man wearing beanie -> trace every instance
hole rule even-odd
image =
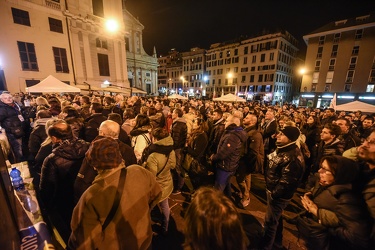
[[[304,172],[305,166],[302,153],[295,143],[301,133],[298,128],[290,126],[286,126],[276,135],[276,151],[268,155],[268,166],[265,171],[266,188],[267,196],[267,207],[264,226],[264,234],[261,249],[282,249],[282,233],[283,227],[282,214],[284,209],[288,205],[296,190],[302,178]]]
[[[150,249],[152,238],[152,234],[150,212],[152,207],[158,203],[161,194],[161,190],[154,177],[149,171],[137,165],[128,166],[126,169],[120,152],[118,143],[112,138],[105,137],[93,141],[89,149],[86,154],[86,159],[90,165],[94,167],[99,173],[90,187],[84,192],[74,210],[71,223],[72,233],[69,240],[69,249]],[[107,217],[111,212],[117,193],[119,200],[118,206],[106,227],[103,226]],[[120,184],[120,176],[124,184],[122,188]]]

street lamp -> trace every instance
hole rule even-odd
[[[185,79],[182,75],[180,78],[182,82],[182,88],[184,92],[185,90]]]
[[[105,26],[108,31],[112,33],[116,32],[119,28],[119,26],[118,22],[114,19],[109,19],[105,22]]]
[[[206,75],[203,77],[204,83],[203,90],[200,91],[202,91],[202,96],[206,96],[206,90],[208,78]],[[201,88],[202,89],[202,85]]]

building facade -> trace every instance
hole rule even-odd
[[[0,45],[0,89],[12,92],[27,92],[27,88],[37,83],[50,75],[68,84],[74,85],[82,89],[104,93],[139,93],[146,89],[148,94],[156,92],[157,74],[157,62],[156,55],[150,57],[144,52],[142,42],[142,31],[143,27],[125,8],[125,0],[65,0],[32,0],[28,1],[6,0],[0,0]]]
[[[307,45],[305,64],[302,80],[300,106],[324,107],[328,107],[335,93],[336,95],[337,105],[355,100],[364,101],[374,103],[375,99],[374,89],[375,85],[375,15],[371,14],[364,16],[336,21],[330,23],[318,29],[303,37]]]
[[[298,42],[290,33],[284,31],[271,34],[268,34],[232,43],[213,44],[206,54],[206,68],[208,79],[206,87],[208,95],[213,95],[232,93],[242,96],[249,100],[257,100],[275,103],[282,103],[286,101],[291,102],[293,94],[292,87],[295,80],[295,74],[294,69],[296,64],[297,48]]]
[[[167,55],[162,55],[158,57],[158,88],[159,94],[164,95],[169,95],[174,93],[183,94],[184,90],[185,79],[183,76],[183,67],[182,54],[174,49],[171,49]]]
[[[142,32],[144,27],[131,13],[127,11],[124,5],[123,11],[124,23],[126,24],[126,28],[127,32],[125,38],[126,47],[127,69],[129,82],[133,93],[142,92],[140,93],[155,94],[158,92],[158,88],[157,84],[158,80],[158,61],[155,48],[154,47],[153,55],[149,56],[144,50],[143,45],[143,39]]]
[[[299,42],[289,33],[285,31],[264,35],[232,42],[216,43],[211,45],[209,49],[193,48],[187,52],[178,53],[173,48],[167,56],[158,57],[159,65],[159,91],[161,94],[177,92],[186,95],[199,97],[203,96],[211,98],[220,96],[224,94],[233,93],[251,100],[257,100],[276,103],[279,102],[291,101],[293,96],[293,90],[292,85],[296,82],[295,73],[296,58],[298,50],[297,46]]]

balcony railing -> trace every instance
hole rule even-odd
[[[60,1],[45,0],[45,5],[50,8],[55,9],[61,9]]]

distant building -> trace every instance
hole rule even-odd
[[[375,103],[375,96],[374,92],[375,84],[375,15],[371,14],[364,16],[336,21],[330,23],[308,34],[303,37],[307,45],[307,50],[305,62],[305,71],[302,80],[300,105],[304,106],[323,107],[328,107],[335,93],[337,97],[337,104],[341,104],[350,101],[357,100]]]
[[[159,66],[159,91],[165,93],[178,92],[196,96],[217,97],[223,94],[233,93],[251,100],[257,100],[275,103],[277,102],[282,103],[286,101],[291,102],[293,96],[292,85],[295,81],[295,74],[294,70],[296,63],[296,56],[298,51],[297,44],[297,40],[289,33],[285,31],[232,42],[227,42],[212,44],[208,50],[193,47],[190,51],[179,53],[174,50],[170,51],[168,55],[158,58]]]
[[[163,56],[159,56],[158,61],[159,66],[158,67],[158,88],[159,94],[164,95],[169,95],[175,93],[183,94],[183,85],[185,82],[183,76],[182,69],[183,65],[182,58],[182,54],[175,50],[176,49],[171,49],[168,53],[168,55]]]
[[[281,103],[292,100],[292,86],[295,76],[294,68],[296,63],[297,48],[298,42],[290,33],[284,31],[255,37],[231,43],[213,44],[206,54],[206,69],[209,79],[206,86],[207,94],[212,96],[215,91],[216,96],[229,93],[235,93],[250,100],[258,100],[273,103]]]
[[[126,47],[126,51],[128,78],[131,86],[133,86],[132,93],[142,92],[141,93],[147,92],[147,94],[158,94],[158,88],[157,84],[158,80],[158,76],[157,72],[158,68],[158,61],[155,48],[154,47],[153,55],[149,56],[144,50],[143,45],[143,38],[142,33],[144,26],[126,10],[126,7],[124,7],[123,12],[125,27],[127,32],[125,37]]]

